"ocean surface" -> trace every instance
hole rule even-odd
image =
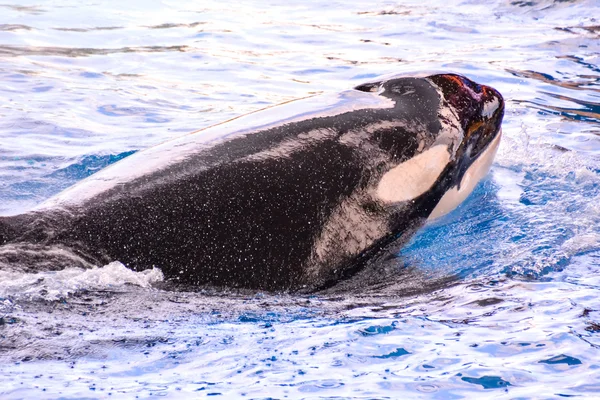
[[[410,285],[340,287],[310,296],[215,290],[172,291],[164,283],[160,269],[134,273],[117,262],[86,271],[67,266],[60,272],[32,274],[0,272],[0,399],[166,398],[329,399],[457,399],[600,398],[600,63],[600,3],[596,0],[504,0],[316,1],[49,1],[9,0],[0,6],[0,215],[20,214],[104,167],[139,150],[235,116],[312,94],[345,90],[383,74],[429,70],[455,72],[498,89],[507,99],[503,141],[491,172],[463,205],[446,217],[424,228],[399,255],[398,282],[411,270]]]

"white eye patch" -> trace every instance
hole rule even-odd
[[[437,145],[402,163],[385,173],[378,185],[376,194],[383,202],[394,203],[406,201],[414,199],[428,190],[433,186],[447,165],[450,159],[450,154],[446,145]]]

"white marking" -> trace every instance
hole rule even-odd
[[[392,130],[395,128],[407,128],[407,123],[403,120],[394,120],[390,121],[380,121],[372,123],[355,130],[350,130],[342,135],[339,140],[340,143],[355,147],[359,147],[369,143],[372,139],[372,134],[378,131],[384,130]],[[426,131],[426,127],[417,126],[416,128],[419,128],[419,131]]]
[[[331,139],[336,137],[336,132],[331,129],[321,128],[300,134],[296,137],[291,139],[282,141],[272,148],[252,154],[244,158],[244,160],[264,160],[274,158],[281,158],[288,157],[299,149],[305,148],[307,144],[316,144],[323,141]]]
[[[387,220],[384,214],[370,214],[360,205],[364,203],[365,193],[359,193],[345,201],[337,207],[328,220],[315,244],[311,262],[307,264],[306,276],[316,279],[322,274],[329,271],[327,266],[334,266],[339,264],[349,257],[355,257],[362,251],[370,246],[378,239],[388,233]]]
[[[499,102],[497,98],[493,98],[492,100],[485,103],[483,108],[482,115],[483,116],[487,118],[491,118],[494,113],[498,108],[499,104]]]
[[[460,190],[456,187],[446,192],[430,215],[428,219],[431,220],[438,218],[448,213],[453,210],[465,200],[473,190],[477,184],[489,171],[499,146],[502,131],[500,131],[488,147],[471,165],[465,173],[460,184]]]
[[[385,202],[394,203],[411,200],[428,191],[435,183],[447,165],[450,159],[450,154],[446,145],[437,145],[402,163],[385,173],[378,185],[377,190],[377,196]]]

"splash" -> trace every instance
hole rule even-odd
[[[59,271],[49,271],[36,273],[0,272],[0,298],[9,298],[19,300],[41,300],[54,301],[66,298],[74,293],[86,290],[96,291],[105,290],[119,291],[124,290],[126,285],[133,285],[148,289],[152,284],[163,281],[163,275],[160,269],[155,268],[138,272],[133,271],[125,267],[122,263],[116,261],[102,267],[95,267],[91,269],[69,268]]]

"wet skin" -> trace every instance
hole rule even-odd
[[[453,197],[443,211],[435,208],[446,193],[459,192],[471,167],[487,171],[499,140],[504,104],[499,92],[457,75],[443,74],[420,78],[402,77],[364,84],[326,100],[315,97],[252,114],[137,153],[88,178],[26,214],[0,219],[0,266],[32,270],[70,265],[103,265],[117,259],[136,271],[159,266],[168,280],[193,285],[207,284],[268,290],[310,290],[327,286],[396,252],[432,214],[441,215],[456,205]],[[484,168],[476,160],[486,158]]]

